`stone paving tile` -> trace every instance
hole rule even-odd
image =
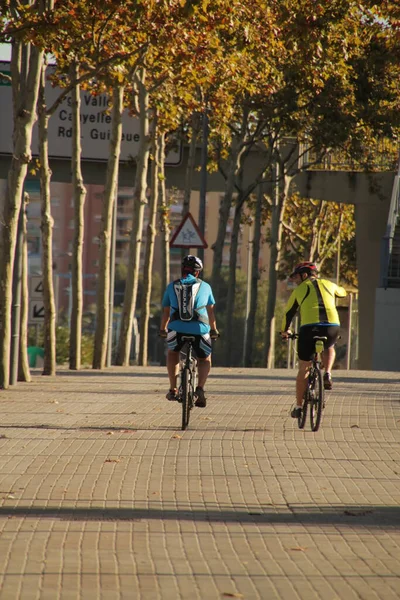
[[[0,600],[109,599],[155,600],[241,598],[248,600],[281,599],[368,600],[400,598],[400,374],[352,371],[335,373],[334,389],[329,395],[321,429],[313,435],[308,424],[302,432],[289,416],[294,391],[294,372],[283,370],[214,369],[208,385],[210,400],[206,410],[195,409],[187,432],[180,431],[179,405],[164,401],[166,378],[163,368],[114,368],[104,372],[62,372],[55,378],[34,377],[34,381],[0,393]]]

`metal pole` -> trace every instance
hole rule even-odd
[[[24,201],[22,201],[19,214],[18,222],[17,237],[15,251],[13,274],[13,286],[12,294],[13,298],[12,317],[12,334],[10,360],[10,385],[16,385],[18,378],[18,367],[19,349],[20,327],[21,303],[22,279],[23,247],[23,241],[24,235],[23,228],[23,224],[25,205]]]
[[[336,284],[339,285],[340,283],[340,271],[341,251],[341,236],[339,231],[338,238],[338,245],[336,259]]]
[[[117,196],[115,197],[113,211],[113,222],[111,236],[110,274],[109,303],[108,341],[106,361],[106,366],[110,367],[112,364],[113,329],[114,296],[115,278],[116,243],[117,217]]]
[[[297,356],[297,344],[296,340],[293,340],[292,347],[292,368],[296,368]],[[294,324],[293,331],[298,334],[299,328],[299,317],[300,316],[296,315],[294,320]]]
[[[351,348],[352,326],[352,321],[353,299],[353,295],[351,292],[349,295],[348,319],[348,323],[347,344],[346,367],[347,370],[350,370],[351,366]]]
[[[198,221],[199,229],[204,238],[205,235],[205,227],[206,205],[207,181],[207,170],[208,148],[208,118],[207,107],[205,107],[203,115],[202,141],[201,160],[200,196],[199,205],[199,217]],[[198,257],[204,262],[204,248],[198,248]]]
[[[291,339],[290,338],[287,342],[287,369],[291,369],[292,368],[291,364],[292,356],[292,346],[293,340]]]
[[[248,241],[247,264],[247,279],[246,302],[246,308],[244,328],[243,351],[243,355],[242,359],[244,368],[246,365],[246,354],[248,331],[248,322],[250,311],[251,289],[252,263],[252,256],[253,234],[253,220],[249,226]]]

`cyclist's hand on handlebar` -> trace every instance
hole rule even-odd
[[[290,329],[282,332],[280,332],[280,334],[283,341],[288,340],[291,335],[292,335],[292,331]]]
[[[210,332],[210,336],[212,340],[215,340],[219,338],[220,336],[220,334],[218,330],[216,329],[211,329]]]
[[[167,338],[167,330],[163,329],[160,329],[158,334],[160,338],[164,338],[163,339]]]

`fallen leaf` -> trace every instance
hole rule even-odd
[[[110,431],[109,432],[108,431],[106,435],[114,435],[114,432]]]
[[[243,594],[237,593],[223,592],[222,595],[223,597],[236,598],[244,598]]]
[[[4,434],[1,434],[0,437],[0,439],[5,439],[8,437]]]
[[[51,403],[58,404],[60,403],[56,400],[50,400],[49,402]]]
[[[351,428],[361,428],[359,426],[355,424],[356,425],[352,425]]]
[[[107,459],[106,458],[105,463],[117,463],[121,462],[121,459]]]
[[[305,552],[307,549],[307,547],[303,547],[299,546],[300,547],[293,547],[289,549],[292,551],[298,551]]]
[[[177,434],[175,434],[171,437],[175,439],[180,439],[183,437]]]
[[[120,433],[136,433],[137,431],[138,430],[125,429],[120,431],[122,432]]]

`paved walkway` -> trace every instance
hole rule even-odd
[[[188,431],[180,432],[180,405],[164,400],[167,381],[162,368],[113,369],[106,372],[63,372],[56,378],[34,377],[34,381],[0,393],[0,600],[92,599],[177,600],[240,598],[246,599],[367,600],[400,598],[400,373],[337,372],[320,431],[313,435],[308,424],[303,432],[289,416],[294,386],[292,371],[215,369],[209,383],[209,407],[195,410]]]

